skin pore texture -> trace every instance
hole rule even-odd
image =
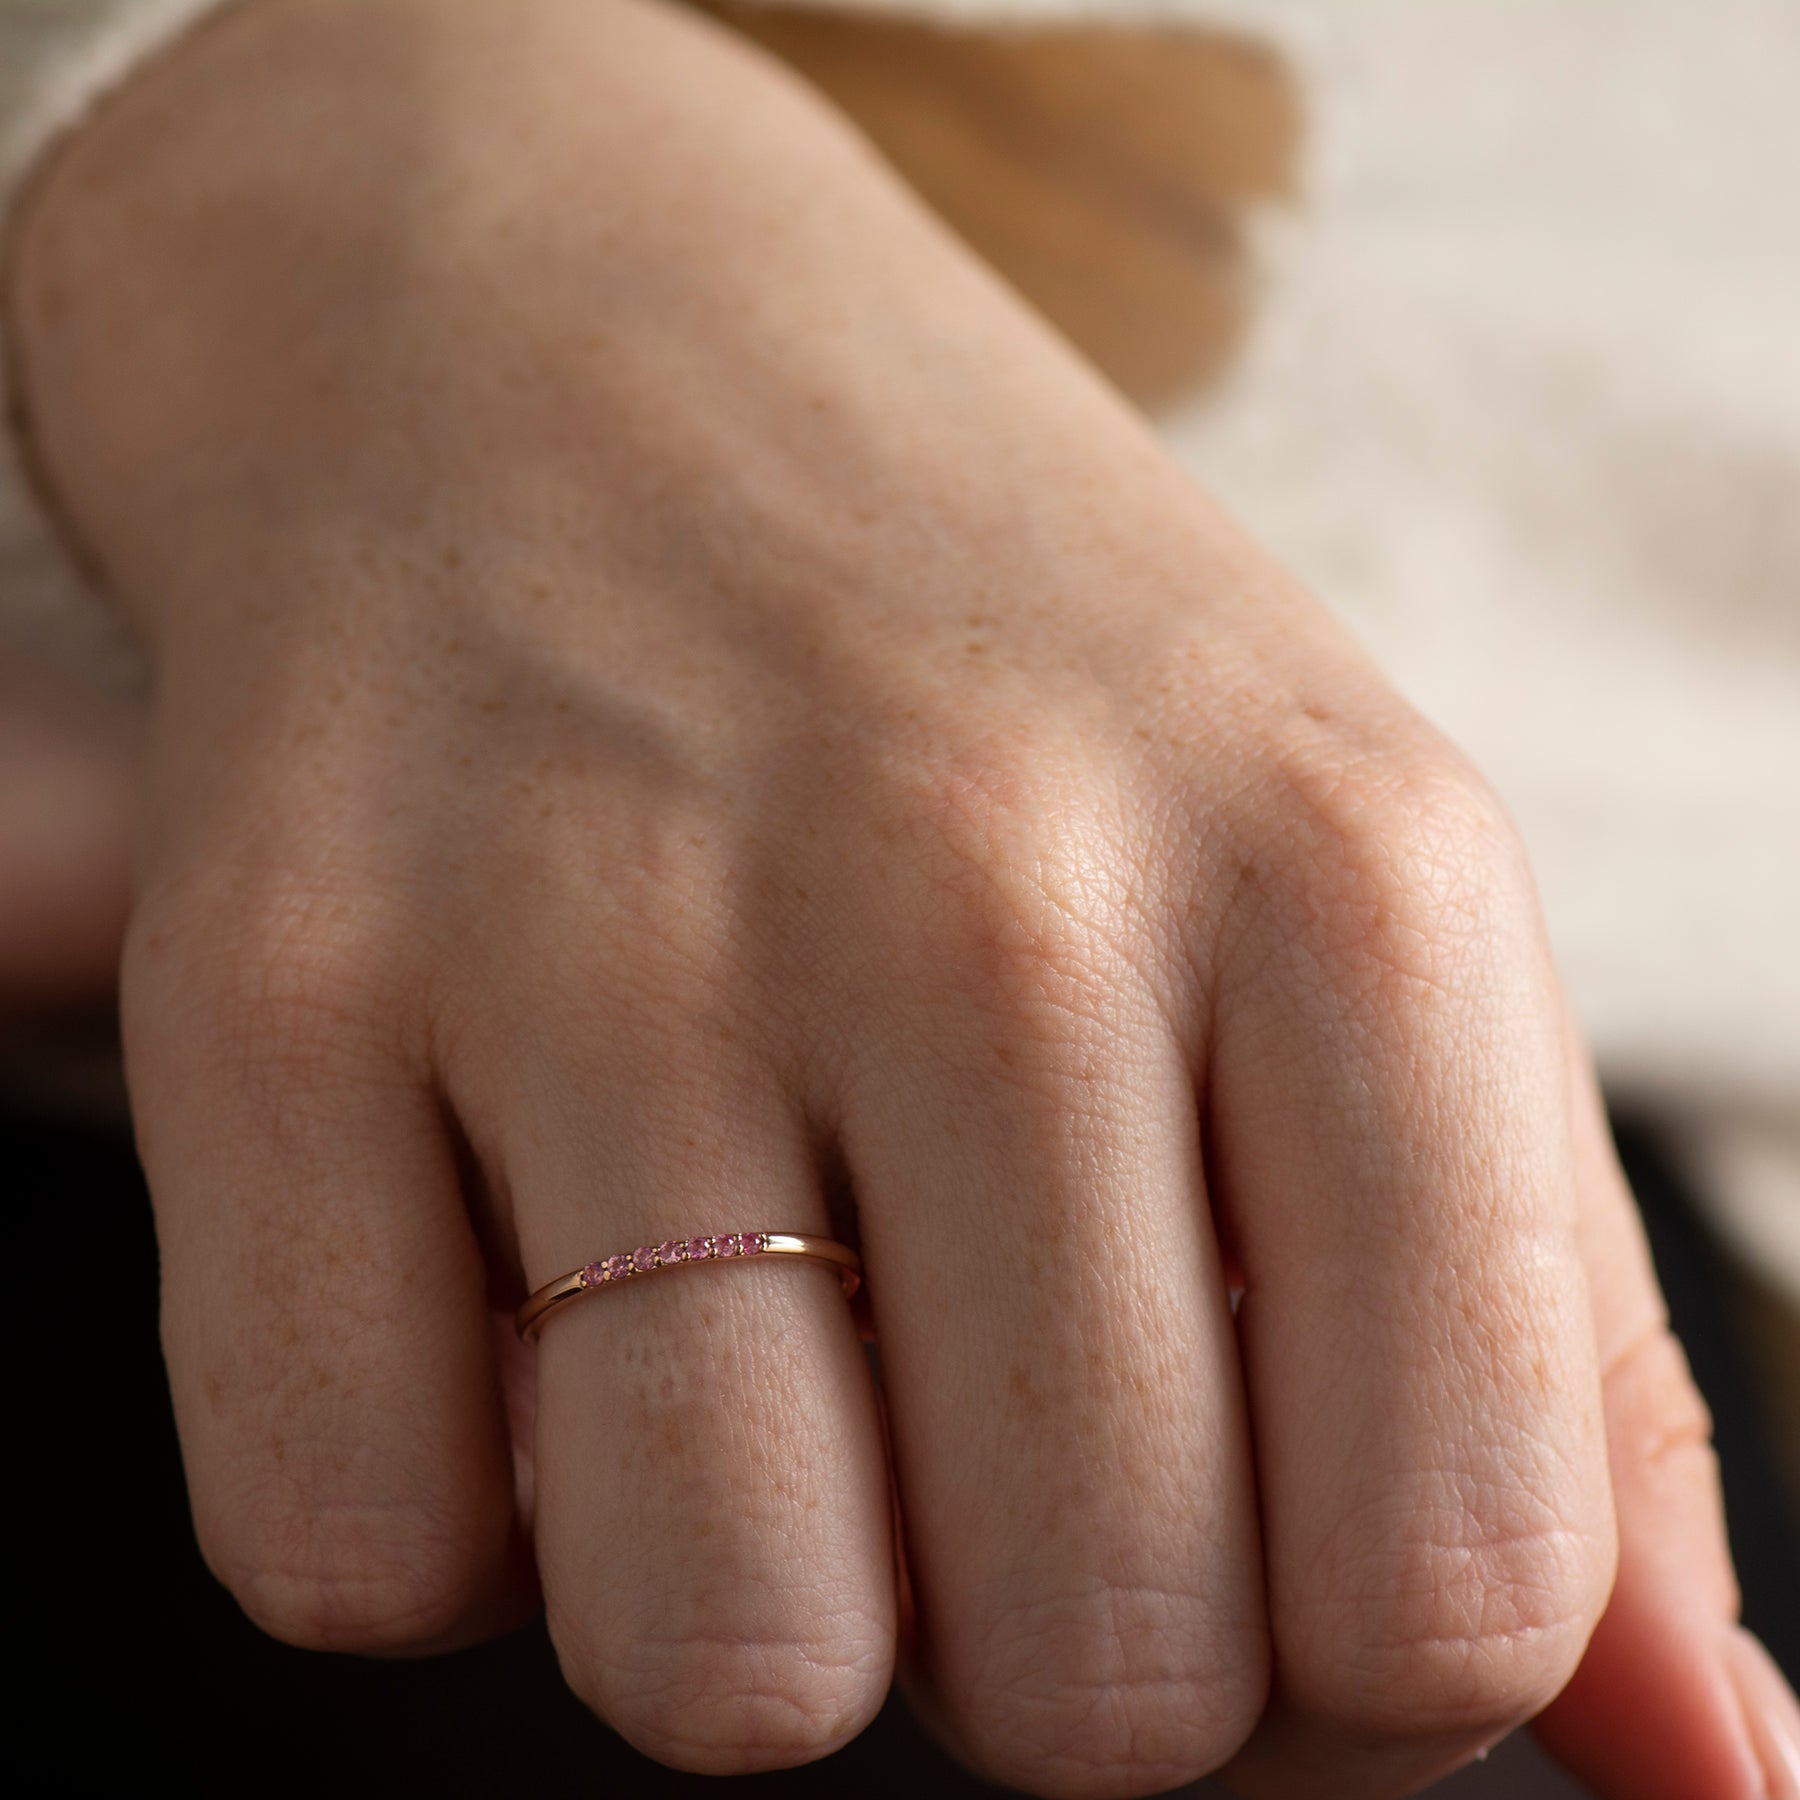
[[[1626,1800],[1747,1800],[1776,1786],[1787,1693],[1740,1634],[1708,1440],[1547,954],[1529,874],[1499,804],[1309,597],[1174,467],[1134,415],[937,226],[814,93],[728,33],[672,9],[604,0],[260,0],[228,11],[130,83],[37,182],[14,245],[8,299],[21,389],[45,490],[151,653],[155,681],[122,995],[129,1079],[163,1250],[165,1344],[200,1542],[212,1567],[266,1630],[323,1649],[414,1652],[502,1630],[543,1601],[570,1684],[642,1749],[697,1771],[752,1771],[822,1756],[868,1722],[899,1661],[928,1718],[980,1770],[1040,1795],[1148,1795],[1216,1769],[1246,1796],[1405,1794],[1530,1717],[1597,1793]],[[604,1251],[725,1226],[856,1234],[868,1267],[901,1543],[873,1385],[835,1279],[804,1264],[696,1272],[571,1307],[522,1358],[495,1324],[527,1289]]]

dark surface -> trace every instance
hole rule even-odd
[[[121,1793],[159,1782],[183,1794],[462,1796],[567,1791],[626,1796],[935,1796],[942,1800],[997,1791],[971,1780],[929,1744],[898,1702],[848,1751],[812,1768],[726,1783],[668,1772],[631,1752],[566,1693],[541,1626],[456,1657],[415,1663],[367,1662],[293,1652],[259,1635],[202,1567],[191,1534],[156,1335],[156,1262],[147,1204],[129,1145],[117,1131],[48,1127],[0,1117],[0,1186],[14,1238],[13,1285],[24,1334],[13,1362],[22,1454],[15,1463],[14,1637],[25,1658],[8,1711],[13,1781],[27,1793]],[[1720,1265],[1648,1131],[1621,1132],[1676,1319],[1715,1414],[1748,1620],[1791,1674],[1800,1668],[1800,1572],[1730,1321]]]

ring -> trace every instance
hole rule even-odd
[[[654,1272],[719,1260],[748,1258],[768,1254],[803,1257],[832,1265],[840,1275],[847,1298],[854,1294],[861,1281],[861,1263],[856,1253],[844,1245],[824,1237],[778,1232],[742,1232],[668,1240],[656,1246],[643,1246],[584,1265],[540,1287],[527,1298],[518,1311],[516,1325],[520,1338],[531,1341],[550,1312],[584,1296]]]

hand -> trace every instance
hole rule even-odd
[[[685,1768],[737,1771],[816,1757],[860,1729],[888,1686],[899,1624],[923,1703],[976,1766],[1038,1794],[1149,1794],[1218,1767],[1246,1795],[1405,1793],[1543,1708],[1554,1746],[1605,1795],[1733,1800],[1764,1791],[1734,1685],[1744,1660],[1707,1439],[1549,962],[1527,871],[1498,804],[1295,585],[1218,515],[1122,408],[916,210],[806,92],[705,26],[638,4],[267,0],[231,13],[133,85],[48,173],[25,224],[14,285],[24,382],[46,478],[155,656],[156,728],[123,1002],[133,1102],[164,1248],[166,1346],[202,1547],[254,1619],[291,1642],[354,1650],[430,1649],[501,1628],[543,1597],[570,1683],[637,1745]],[[837,1283],[813,1266],[759,1266],[649,1283],[569,1309],[523,1361],[490,1327],[529,1287],[608,1250],[707,1228],[845,1229],[852,1210],[867,1264],[911,1602],[901,1621],[877,1403]]]

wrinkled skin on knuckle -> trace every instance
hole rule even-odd
[[[1540,1712],[1570,1678],[1607,1602],[1617,1555],[1611,1532],[1595,1523],[1564,1524],[1558,1504],[1513,1491],[1474,1493],[1466,1473],[1446,1472],[1436,1501],[1420,1500],[1397,1536],[1390,1527],[1361,1531],[1352,1517],[1289,1599],[1292,1615],[1303,1622],[1283,1646],[1283,1688],[1308,1711],[1344,1730],[1423,1739],[1451,1733],[1482,1742]]]
[[[1554,1318],[1560,1283],[1546,1292],[1529,1256],[1522,1268],[1509,1267],[1508,1231],[1477,1268],[1460,1263],[1473,1297],[1394,1345],[1392,1356],[1437,1367],[1433,1381],[1403,1383],[1382,1412],[1381,1453],[1347,1444],[1333,1458],[1349,1455],[1304,1557],[1279,1569],[1271,1606],[1283,1621],[1283,1682],[1310,1710],[1343,1726],[1410,1735],[1496,1733],[1541,1709],[1570,1676],[1607,1601],[1617,1561],[1616,1528],[1601,1446],[1598,1392],[1581,1399],[1593,1372],[1582,1352],[1590,1328],[1581,1308],[1560,1325]],[[1332,1442],[1329,1393],[1308,1438],[1324,1454]]]
[[[555,1512],[571,1503],[566,1482],[547,1495],[540,1539],[554,1555],[544,1571],[551,1632],[569,1682],[581,1698],[641,1748],[667,1763],[706,1773],[740,1773],[804,1762],[836,1748],[864,1726],[885,1697],[894,1655],[892,1576],[886,1543],[870,1544],[868,1527],[884,1518],[884,1491],[871,1464],[843,1465],[840,1444],[812,1436],[823,1396],[813,1391],[816,1363],[802,1362],[788,1386],[757,1403],[762,1428],[729,1444],[691,1407],[672,1406],[680,1373],[628,1353],[613,1385],[612,1411],[620,1433],[620,1477],[631,1516],[618,1527],[622,1543],[678,1541],[678,1557],[625,1555]],[[647,1463],[693,1471],[679,1496],[662,1497]],[[761,1327],[771,1338],[790,1327],[764,1316]]]
[[[1612,1353],[1602,1373],[1608,1397],[1608,1420],[1611,1452],[1616,1461],[1651,1469],[1671,1458],[1693,1453],[1712,1456],[1713,1420],[1710,1408],[1694,1381],[1685,1350],[1660,1309],[1656,1317]]]
[[[1223,1765],[1250,1735],[1267,1693],[1268,1667],[1265,1635],[1195,1624],[1207,1614],[1193,1594],[1100,1582],[1083,1590],[998,1605],[980,1643],[960,1658],[957,1679],[945,1685],[942,1699],[964,1753],[985,1773],[1031,1793],[1072,1798],[1147,1795],[1185,1784]]]
[[[195,1521],[202,1552],[209,1567],[260,1630],[298,1648],[375,1654],[428,1648],[451,1633],[479,1599],[483,1549],[475,1522],[416,1499],[324,1506],[292,1481],[266,1468],[235,1491],[197,1507]]]
[[[663,1596],[644,1606],[619,1605],[605,1622],[558,1611],[552,1589],[551,1627],[566,1678],[577,1695],[639,1748],[665,1764],[702,1774],[740,1774],[792,1766],[826,1756],[858,1734],[878,1711],[886,1695],[892,1664],[892,1634],[885,1620],[872,1617],[856,1597],[826,1593],[789,1593],[771,1614],[770,1597],[740,1582],[733,1609],[730,1592],[710,1595],[704,1607],[670,1605]]]
[[[1609,1454],[1616,1484],[1656,1495],[1659,1504],[1686,1508],[1698,1520],[1717,1517],[1723,1506],[1718,1453],[1714,1449],[1712,1413],[1693,1378],[1685,1351],[1660,1306],[1611,1351],[1604,1369]],[[1695,1559],[1689,1578],[1710,1588],[1717,1617],[1735,1617],[1741,1606],[1735,1573],[1728,1557],[1711,1556]]]
[[[364,1066],[399,1048],[400,999],[411,960],[402,919],[354,876],[320,877],[296,857],[236,867],[223,860],[154,894],[135,909],[125,947],[121,989],[127,1050],[142,1041],[217,1079],[261,1088],[276,1097],[343,1079],[358,1079]]]
[[[1235,895],[1219,950],[1220,1040],[1231,1048],[1221,1079],[1252,1095],[1254,1079],[1303,1080],[1335,1130],[1366,1162],[1366,1181],[1457,1198],[1456,1206],[1395,1210],[1395,1250],[1427,1259],[1426,1276],[1447,1257],[1480,1256],[1485,1280],[1547,1304],[1554,1288],[1561,1324],[1574,1319],[1563,1305],[1573,1214],[1566,1159],[1567,1075],[1556,980],[1529,870],[1509,823],[1476,778],[1445,751],[1382,751],[1350,760],[1331,745],[1298,759],[1290,753],[1236,832],[1240,861]]]
[[[1038,767],[1016,749],[964,742],[932,756],[908,755],[884,772],[863,833],[868,854],[848,877],[847,911],[883,984],[903,999],[930,993],[935,1008],[953,1002],[961,1015],[953,1021],[937,1016],[935,1031],[954,1023],[1025,1054],[1041,1048],[1054,1068],[1069,1040],[1118,1029],[1121,997],[1171,985],[1165,948],[1147,924],[1155,873],[1101,760],[1078,748],[1047,751]]]
[[[1517,837],[1500,803],[1469,766],[1445,746],[1368,749],[1329,741],[1272,755],[1247,793],[1248,809],[1235,826],[1241,894],[1262,916],[1266,931],[1306,958],[1317,977],[1348,996],[1393,1010],[1431,1012],[1499,969],[1548,972],[1533,882]]]

